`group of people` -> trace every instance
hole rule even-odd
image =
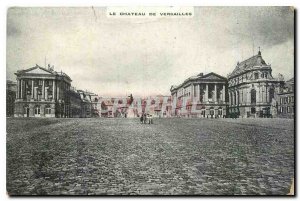
[[[143,124],[148,124],[146,123],[150,124],[154,124],[153,123],[152,115],[144,113],[143,113],[140,118],[140,122]]]

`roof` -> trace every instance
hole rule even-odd
[[[6,83],[8,85],[17,85],[17,82],[11,80],[7,80]]]
[[[170,91],[175,90],[181,87],[190,82],[195,81],[217,81],[215,80],[220,81],[227,81],[227,78],[224,77],[213,72],[210,72],[210,73],[203,75],[205,74],[201,73],[195,76],[192,76],[187,79],[181,84],[177,86],[173,85],[171,87]]]
[[[294,83],[294,77],[290,79],[285,82],[291,83]]]
[[[40,74],[49,74],[61,76],[68,78],[71,82],[72,81],[70,77],[65,73],[61,71],[62,72],[55,72],[57,71],[47,69],[36,64],[36,66],[23,70],[18,70],[17,73],[14,74],[18,75],[27,73]]]
[[[98,95],[92,92],[90,92],[86,90],[85,91],[80,89],[76,91],[80,92],[78,93],[84,93],[86,95],[94,96],[98,96]]]
[[[239,63],[239,61],[237,64],[235,68],[231,74],[229,74],[229,77],[233,77],[234,76],[242,73],[246,71],[251,70],[255,67],[259,67],[257,66],[264,67],[270,67],[270,65],[267,65],[263,58],[262,57],[261,53],[259,50],[258,54],[251,57]]]

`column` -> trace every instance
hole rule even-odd
[[[268,85],[266,85],[266,86],[266,102],[268,103],[272,101],[271,99],[270,101],[270,97],[269,94],[270,96],[269,89]]]
[[[208,102],[208,83],[206,83],[205,97],[205,102]]]
[[[236,105],[238,105],[238,90],[236,88],[236,93],[235,91],[236,94],[236,98],[235,96],[236,100]]]
[[[194,84],[192,82],[191,87],[191,100],[194,100]]]
[[[19,83],[19,79],[17,79],[17,91],[16,98],[19,99],[19,89],[20,91]]]
[[[42,100],[45,100],[45,81],[43,78],[42,85]]]
[[[20,92],[20,98],[23,99],[23,80],[21,78],[20,83],[21,81],[20,86],[21,84],[20,89],[21,94]]]
[[[248,88],[247,91],[247,104],[251,104],[251,88]]]
[[[55,101],[56,96],[54,95],[56,94],[55,91],[55,80],[52,80],[53,84],[52,82],[53,89],[52,94],[52,101]]]
[[[45,100],[48,100],[48,88],[50,87],[45,87],[45,98],[44,96]]]
[[[17,79],[17,90],[16,99],[19,99],[19,92],[20,94],[19,89],[20,91],[19,83],[19,79]]]
[[[60,98],[60,94],[58,93],[60,93],[59,82],[57,84],[57,100],[61,99]]]
[[[31,99],[34,99],[34,80],[32,80],[31,91]]]
[[[34,99],[36,99],[37,101],[38,97],[38,89],[37,91],[38,87],[34,87]]]
[[[232,104],[231,97],[232,99],[231,92],[229,92],[229,93],[229,106],[233,105]]]
[[[214,101],[217,102],[217,84],[214,84]]]
[[[226,102],[226,87],[224,83],[223,86],[223,101]]]
[[[262,86],[261,91],[262,99],[261,97],[261,102],[265,102],[265,97],[264,86]]]
[[[197,89],[197,94],[199,102],[200,102],[200,94],[201,96],[200,91],[200,87],[201,89],[200,84],[196,85],[198,86]]]
[[[260,102],[263,102],[263,86],[261,86],[259,91],[260,95]]]
[[[260,102],[260,87],[258,85],[257,94],[257,102]]]

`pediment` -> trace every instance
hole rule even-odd
[[[49,75],[52,74],[52,73],[42,68],[38,68],[40,67],[36,68],[35,68],[31,70],[24,72],[26,74],[45,74]]]
[[[203,77],[202,78],[202,79],[209,80],[218,80],[223,81],[227,79],[223,77],[214,73],[209,73],[211,74],[208,74]]]

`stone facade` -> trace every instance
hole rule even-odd
[[[68,75],[62,72],[57,72],[50,68],[46,69],[37,65],[36,66],[25,70],[21,70],[14,74],[17,76],[17,91],[16,96],[14,116],[17,117],[69,117],[69,113],[70,101],[67,95],[72,81]]]
[[[82,105],[82,100],[80,95],[75,88],[71,87],[69,92],[68,93],[70,100],[70,116],[68,117],[74,118],[78,118],[82,117],[81,109]]]
[[[295,110],[294,103],[295,105],[294,90],[294,78],[290,79],[291,80],[286,81],[284,88],[277,94],[277,102],[276,100],[277,106],[277,117],[284,118],[294,118],[295,116]]]
[[[277,79],[273,78],[272,73],[271,65],[266,63],[263,59],[260,50],[258,54],[248,59],[237,64],[234,70],[228,77],[228,84],[229,106],[229,114],[232,115],[242,117],[271,117],[275,115],[272,112],[272,101],[276,99],[276,94],[278,94],[284,82],[282,79]]]
[[[199,75],[188,78],[183,83],[178,86],[172,86],[170,90],[172,98],[172,116],[195,117],[212,118],[223,117],[227,115],[228,100],[227,93],[227,79],[215,73],[212,72],[205,75],[201,72]]]
[[[95,94],[91,92],[80,90],[76,91],[80,94],[81,101],[81,117],[86,118],[93,117],[95,117],[99,116],[98,107],[98,95]]]

